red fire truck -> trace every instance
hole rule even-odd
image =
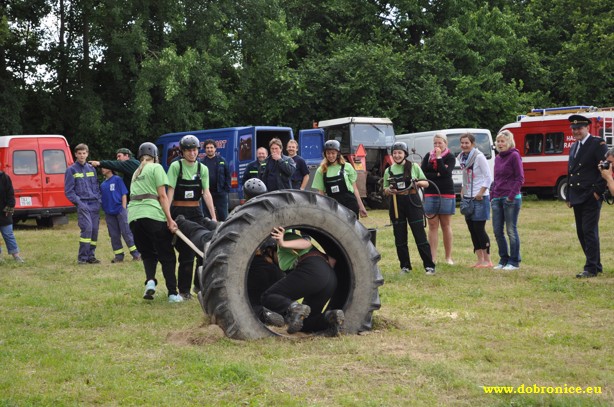
[[[567,165],[570,148],[574,141],[568,119],[571,114],[580,114],[591,119],[592,123],[589,128],[591,136],[603,137],[610,149],[613,144],[613,137],[614,107],[600,108],[589,106],[569,106],[567,107],[533,109],[525,115],[519,116],[517,121],[503,126],[500,131],[505,130],[511,131],[514,135],[516,146],[522,157],[525,179],[523,190],[528,193],[534,193],[540,196],[549,196],[556,195],[559,199],[564,200],[567,183]]]

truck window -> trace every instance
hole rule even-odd
[[[342,154],[343,153],[350,153],[350,134],[348,125],[342,125],[333,127],[325,128],[325,140],[335,140],[339,141]]]
[[[547,133],[546,136],[545,150],[545,154],[560,154],[563,152],[564,140],[564,135],[561,131],[557,133]]]
[[[14,174],[19,175],[30,175],[37,174],[38,170],[37,162],[36,157],[36,152],[32,150],[20,150],[18,151],[14,151],[13,158],[14,170]]]
[[[366,124],[354,124],[352,128],[352,139],[351,146],[356,149],[361,143],[366,147],[385,147],[391,145],[394,141],[394,131],[392,125],[380,124],[374,124],[368,123]]]
[[[67,168],[66,163],[66,159],[65,154],[63,150],[43,150],[44,172],[47,174],[64,174]]]
[[[541,155],[543,150],[543,134],[528,134],[525,136],[524,155]]]

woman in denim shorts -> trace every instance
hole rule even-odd
[[[456,164],[456,159],[454,155],[448,148],[447,135],[437,132],[433,138],[433,148],[422,160],[421,167],[427,179],[435,184],[437,188],[431,184],[424,191],[424,209],[428,219],[428,237],[433,261],[436,262],[438,243],[438,230],[440,226],[443,234],[443,241],[445,252],[445,259],[448,264],[454,264],[452,257],[452,244],[453,238],[451,224],[451,216],[455,214],[456,202],[452,173]]]

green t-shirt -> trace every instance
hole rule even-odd
[[[182,161],[182,179],[187,180],[192,180],[196,179],[196,173],[198,166],[198,162],[191,164],[188,163],[183,159],[172,162],[168,170],[168,178],[170,187],[175,188],[176,186],[179,173],[179,161]],[[208,169],[205,164],[200,163],[200,174],[203,191],[209,188],[209,176]]]
[[[305,254],[311,250],[313,246],[310,247],[302,250],[298,250],[278,247],[278,256],[279,266],[282,271],[287,271],[294,268],[296,260],[301,256]],[[291,240],[302,239],[305,237],[292,233],[288,233],[284,236],[284,240],[290,241]]]
[[[344,168],[344,176],[346,184],[348,191],[352,193],[354,192],[353,185],[357,179],[357,174],[355,170],[351,164],[346,162]],[[324,175],[322,172],[322,165],[316,171],[311,187],[319,191],[326,191],[324,180]],[[327,166],[327,177],[334,177],[338,175],[341,169],[341,165],[337,164]]]
[[[389,169],[391,170],[393,175],[403,174],[404,170],[404,165],[400,165],[395,163],[388,168],[384,170],[384,188],[389,187],[389,179],[390,175],[389,173]],[[411,179],[426,179],[425,175],[419,165],[413,164],[411,172]]]
[[[141,172],[137,178],[133,180],[130,190],[130,195],[132,196],[145,194],[158,195],[157,187],[168,185],[168,179],[163,167],[159,164],[155,163],[151,163],[144,166]],[[145,199],[141,200],[130,200],[128,207],[128,223],[138,219],[145,218],[166,222],[166,218],[158,199]]]

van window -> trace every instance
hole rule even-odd
[[[561,131],[557,133],[547,133],[546,135],[545,154],[560,154],[563,152],[564,142],[564,135]]]
[[[63,150],[43,150],[44,172],[47,174],[64,174],[67,168],[66,163],[66,159],[65,154]]]
[[[247,134],[242,136],[241,135],[239,142],[240,146],[239,155],[239,161],[251,160],[252,156],[252,134]]]
[[[543,134],[528,134],[525,136],[524,155],[541,155],[543,150]]]
[[[476,139],[475,143],[477,148],[482,152],[487,159],[492,158],[493,151],[491,147],[492,139],[490,139],[491,136],[487,133],[472,133]],[[456,157],[461,153],[460,142],[460,138],[464,133],[450,133],[446,134],[448,141],[448,148]]]
[[[30,175],[37,174],[38,171],[37,168],[36,152],[32,150],[21,150],[17,151],[14,151],[13,158],[14,170],[14,174],[19,175]]]

